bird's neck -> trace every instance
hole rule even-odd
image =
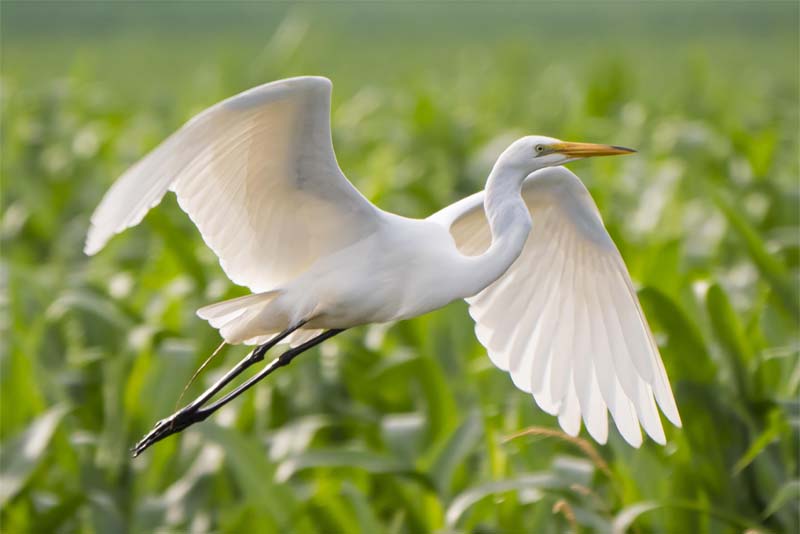
[[[491,245],[484,253],[472,259],[470,282],[470,296],[476,294],[502,276],[519,256],[522,251],[531,228],[531,218],[526,205],[521,196],[521,188],[527,173],[515,167],[504,165],[501,159],[495,166],[488,179],[485,191],[484,206],[492,237]]]

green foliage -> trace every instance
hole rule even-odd
[[[253,3],[147,3],[3,4],[0,102],[2,139],[0,423],[0,517],[3,532],[290,532],[303,533],[538,532],[790,532],[798,528],[800,402],[798,148],[798,6],[791,3],[553,5],[431,6],[419,4],[331,5],[316,11]],[[530,133],[637,147],[638,156],[572,164],[588,185],[637,283],[675,391],[684,426],[667,428],[668,445],[632,449],[614,432],[604,448],[554,432],[558,425],[491,364],[475,338],[463,303],[398,325],[357,328],[304,356],[204,423],[132,460],[127,449],[157,420],[172,412],[185,382],[220,340],[193,311],[204,304],[245,293],[227,281],[216,260],[170,195],[136,230],[127,232],[90,260],[81,253],[89,216],[112,180],[195,112],[250,85],[301,73],[325,74],[334,80],[333,133],[340,164],[357,186],[382,208],[421,217],[481,187],[494,157],[514,135]],[[227,348],[186,394],[192,397],[240,357],[241,348]]]

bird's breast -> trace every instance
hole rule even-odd
[[[451,258],[453,246],[448,234],[441,227],[422,221],[414,221],[422,224],[402,224],[377,233],[323,261],[313,267],[303,283],[318,295],[317,311],[313,326],[321,328],[346,328],[363,324],[386,322],[414,317],[443,306],[460,296],[452,285]]]

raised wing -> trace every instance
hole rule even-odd
[[[85,248],[86,254],[95,254],[115,234],[139,223],[149,210],[158,204],[167,190],[174,190],[181,207],[197,225],[205,241],[217,255],[224,270],[232,281],[258,292],[276,288],[305,270],[318,258],[355,242],[372,232],[378,221],[378,210],[362,196],[342,174],[333,151],[330,129],[330,105],[331,81],[320,77],[300,77],[264,84],[223,101],[197,115],[119,178],[108,191],[92,217]]]
[[[533,229],[519,258],[500,279],[467,301],[476,324],[476,334],[496,366],[509,372],[516,386],[532,394],[540,408],[558,417],[562,429],[577,436],[582,418],[589,433],[600,443],[606,443],[608,430],[607,409],[627,442],[638,447],[642,441],[639,423],[656,442],[666,442],[655,402],[674,425],[682,425],[657,346],[649,329],[622,258],[608,234],[594,202],[578,177],[562,166],[536,171],[525,180],[522,194],[533,219]],[[431,217],[448,226],[461,252],[467,255],[481,254],[492,240],[483,208],[483,192],[454,204]]]

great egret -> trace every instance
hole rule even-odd
[[[622,259],[603,224],[593,200],[579,178],[561,165],[582,158],[634,152],[617,146],[564,142],[550,137],[526,136],[512,143],[496,161],[484,190],[461,200],[424,219],[411,219],[380,210],[360,194],[342,174],[333,151],[330,128],[330,80],[320,77],[298,77],[268,83],[236,95],[198,114],[114,182],[92,217],[84,252],[95,255],[113,235],[136,224],[172,189],[231,280],[250,289],[252,294],[203,307],[196,313],[220,331],[226,343],[260,345],[196,400],[160,423],[133,448],[135,456],[155,442],[201,420],[301,352],[357,324],[392,322],[424,314],[458,299],[467,299],[478,337],[495,366],[509,372],[515,386],[531,394],[542,409],[555,416],[566,433],[577,435],[582,421],[595,441],[607,442],[609,410],[624,440],[637,448],[642,442],[640,426],[658,443],[666,443],[656,403],[674,425],[682,425],[662,361]],[[290,342],[291,348],[238,388],[211,404],[207,404],[222,388],[279,342]]]

